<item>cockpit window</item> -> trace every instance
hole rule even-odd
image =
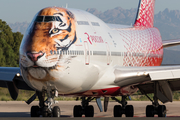
[[[44,22],[48,22],[55,21],[55,16],[43,16],[45,17]]]
[[[35,22],[48,22],[57,21],[62,22],[62,21],[59,16],[37,16],[35,20]]]
[[[35,22],[42,22],[44,17],[45,16],[37,16],[35,20]]]

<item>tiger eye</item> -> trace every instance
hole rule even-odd
[[[54,34],[60,31],[57,29],[53,29],[52,32]]]

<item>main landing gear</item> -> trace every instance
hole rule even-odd
[[[156,96],[154,96],[154,101],[152,101],[152,105],[148,105],[146,108],[146,117],[154,117],[155,113],[156,115],[157,113],[158,117],[166,117],[166,106],[164,105],[159,105],[158,100]]]
[[[85,117],[93,117],[94,115],[94,109],[92,105],[89,105],[89,101],[90,103],[94,98],[95,100],[95,98],[89,97],[86,99],[86,97],[82,97],[81,99],[82,99],[81,105],[75,105],[74,108],[73,113],[74,117],[82,117],[82,115],[85,115]],[[134,109],[132,105],[127,105],[126,98],[126,96],[122,96],[122,101],[120,101],[114,97],[111,98],[119,103],[123,105],[121,106],[122,105],[118,105],[114,106],[114,117],[122,117],[122,114],[125,114],[127,118],[128,117],[133,117],[134,115]],[[107,107],[109,99],[105,97],[104,105],[104,109],[105,113],[107,111]],[[96,99],[97,104],[101,112],[103,111],[102,108],[102,106],[99,98],[96,98]]]
[[[85,115],[85,117],[93,117],[94,115],[94,107],[91,105],[89,105],[89,101],[90,102],[95,98],[88,97],[87,99],[84,97],[81,98],[82,100],[81,104],[83,105],[75,105],[74,108],[73,113],[74,117],[82,117],[82,115]]]
[[[40,117],[41,114],[44,117],[60,117],[60,108],[57,106],[52,107],[53,104],[55,104],[54,98],[56,91],[56,90],[45,90],[42,92],[36,92],[37,97],[38,95],[39,101],[39,106],[32,106],[31,109],[31,117]],[[45,93],[47,93],[47,98],[45,101]]]
[[[156,106],[152,105],[148,105],[146,108],[146,117],[154,117],[155,114],[159,115],[157,116],[160,117],[166,117],[166,106],[164,105],[160,105]]]
[[[125,114],[126,117],[133,117],[134,115],[134,109],[132,105],[127,105],[126,97],[128,96],[122,96],[122,100],[120,102],[117,98],[113,97],[111,98],[122,105],[115,105],[114,108],[114,117],[122,117],[122,114]]]
[[[146,95],[150,101],[152,101],[152,105],[148,105],[146,108],[146,117],[154,117],[155,114],[159,116],[157,117],[166,117],[166,106],[164,105],[159,105],[158,100],[157,94],[158,84],[156,81],[154,84],[154,95],[153,100],[151,100],[151,98]]]

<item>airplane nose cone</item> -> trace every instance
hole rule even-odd
[[[45,54],[41,52],[37,53],[27,52],[27,56],[31,61],[35,62]]]

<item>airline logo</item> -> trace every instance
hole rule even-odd
[[[91,35],[89,35],[89,34],[85,32],[84,34],[88,35],[87,36],[87,38],[90,44],[92,45],[92,43],[104,43],[104,41],[101,36]]]

